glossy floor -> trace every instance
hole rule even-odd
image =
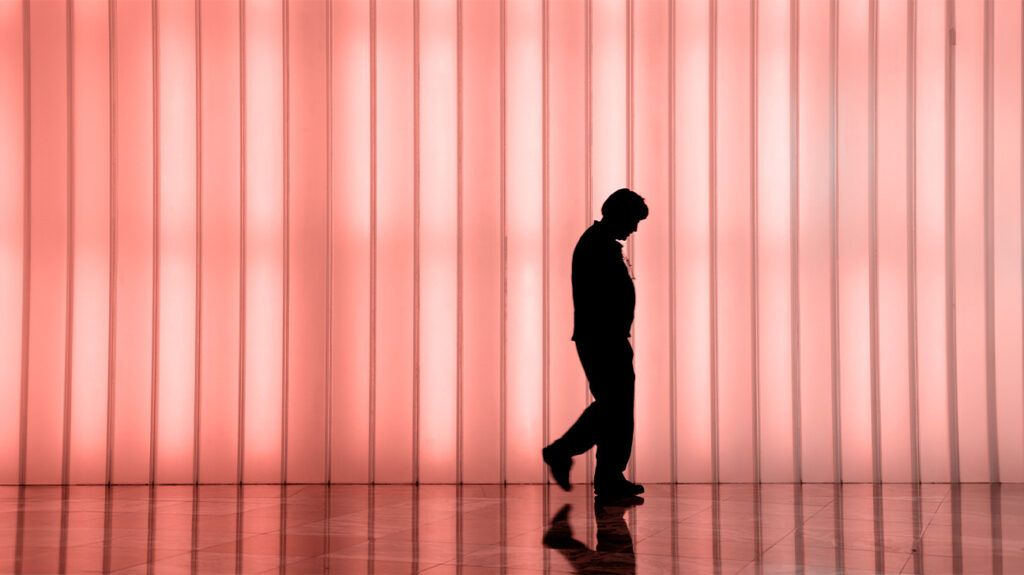
[[[1024,573],[1024,485],[740,485],[652,485],[639,506],[623,502],[594,502],[583,485],[566,494],[553,486],[532,485],[402,486],[232,486],[0,487],[0,573],[108,572],[127,573],[391,573],[466,574],[599,573],[610,574],[789,573]]]

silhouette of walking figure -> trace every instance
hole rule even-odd
[[[602,206],[602,219],[593,223],[581,236],[575,248],[572,263],[572,284],[574,308],[574,326],[573,339],[594,400],[564,435],[542,450],[542,456],[557,484],[568,492],[572,487],[568,480],[573,457],[597,445],[597,462],[593,480],[595,493],[604,497],[631,496],[644,492],[643,486],[628,481],[623,474],[630,456],[634,422],[634,388],[633,351],[628,338],[634,317],[635,293],[633,282],[623,256],[620,242],[636,231],[639,222],[648,216],[649,210],[642,197],[626,187],[611,194]]]

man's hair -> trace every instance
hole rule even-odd
[[[602,205],[601,212],[603,217],[623,218],[641,220],[648,218],[649,210],[643,198],[628,188],[620,188],[611,194]]]

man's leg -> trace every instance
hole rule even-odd
[[[615,481],[624,479],[624,475],[631,453],[634,429],[634,410],[633,383],[622,386],[628,389],[618,389],[595,402],[603,406],[598,426],[601,432],[597,441],[597,464],[595,470],[595,485],[605,479]]]
[[[599,404],[595,401],[588,405],[571,427],[559,438],[549,446],[572,457],[586,452],[596,444],[602,421]]]
[[[635,495],[643,492],[643,488],[627,481],[624,475],[631,453],[634,428],[634,404],[635,374],[633,368],[633,351],[627,339],[612,343],[601,351],[601,373],[605,374],[600,387],[591,387],[598,404],[602,405],[601,419],[597,424],[602,431],[598,439],[597,462],[594,479],[595,489],[599,494],[603,491],[610,493]]]
[[[568,430],[559,438],[543,449],[542,453],[544,461],[549,465],[553,478],[565,491],[572,490],[569,481],[569,471],[572,465],[572,457],[584,453],[596,444],[601,419],[599,415],[599,407],[596,402],[592,402]]]
[[[584,411],[572,426],[559,438],[543,449],[542,453],[544,461],[550,468],[553,478],[566,492],[572,488],[569,482],[569,471],[572,465],[572,457],[584,453],[599,443],[599,436],[606,432],[605,428],[608,418],[602,414],[604,410],[601,403],[595,400]],[[600,380],[603,376],[601,361],[603,345],[576,342],[576,347],[592,392],[596,385],[604,387]]]

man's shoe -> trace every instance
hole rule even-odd
[[[607,499],[636,496],[642,494],[645,490],[643,486],[637,483],[633,483],[623,478],[622,479],[605,482],[595,482],[595,494],[599,497]]]
[[[569,481],[569,474],[572,464],[572,458],[549,446],[542,449],[542,454],[544,462],[549,466],[552,476],[555,481],[564,491],[572,491],[572,485]]]

